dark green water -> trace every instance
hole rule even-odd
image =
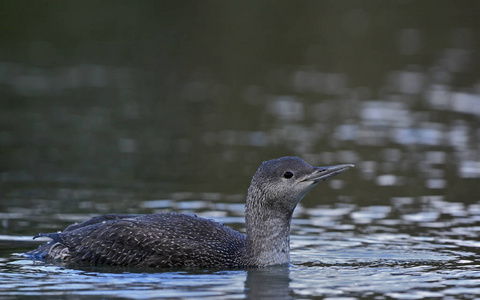
[[[480,298],[480,5],[473,1],[410,1],[226,2],[88,1],[80,3],[60,1],[33,2],[2,1],[0,11],[0,297],[8,299],[33,297],[92,298],[312,298],[337,297],[387,299],[460,298]],[[294,154],[317,166],[352,162],[357,167],[313,189],[296,210],[292,227],[292,266],[255,270],[143,270],[61,267],[28,260],[18,255],[40,244],[30,238],[39,232],[51,232],[101,213],[152,213],[168,211],[191,213],[217,220],[244,232],[243,203],[252,174],[263,160]]]

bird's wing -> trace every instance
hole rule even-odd
[[[101,264],[158,267],[213,265],[206,260],[222,261],[224,263],[230,260],[236,255],[235,251],[244,246],[245,237],[239,233],[213,221],[186,215],[174,214],[161,214],[136,217],[129,217],[106,220],[83,226],[50,236],[67,247],[74,260],[96,264]]]

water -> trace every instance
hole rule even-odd
[[[236,298],[268,296],[278,299],[306,297],[371,297],[375,298],[412,299],[447,297],[473,299],[480,296],[480,268],[478,232],[480,220],[480,204],[445,203],[440,197],[425,197],[421,199],[392,199],[388,205],[359,206],[355,204],[339,203],[321,205],[308,209],[300,205],[293,222],[291,242],[292,248],[291,265],[249,270],[148,270],[105,267],[71,266],[57,266],[27,259],[17,254],[36,247],[30,236],[6,235],[0,236],[2,251],[0,297],[42,296],[70,297],[75,296],[116,297],[136,299],[154,299],[159,297],[182,298],[206,297],[213,298]],[[166,199],[141,202],[138,206],[162,210],[170,206],[181,212],[197,211],[200,215],[211,216],[216,220],[239,230],[243,230],[243,206],[236,204],[201,200],[191,201],[178,201]],[[49,220],[37,215],[19,216],[12,214],[3,218],[11,223],[20,218],[36,224],[40,231],[52,231],[56,224],[63,224],[88,218],[88,214],[56,214]],[[96,203],[107,208],[115,203]],[[422,203],[420,210],[417,206],[417,202]]]
[[[415,1],[382,1],[370,6],[362,2],[322,2],[292,6],[290,2],[276,1],[274,5],[206,1],[183,4],[153,2],[85,5],[60,1],[48,6],[31,3],[27,8],[9,1],[0,4],[3,15],[0,55],[0,298],[161,298],[371,298],[375,299],[480,298],[480,131],[479,6],[471,1],[437,2],[435,8]],[[20,256],[43,241],[30,239],[39,232],[53,232],[102,213],[153,213],[174,211],[212,218],[244,233],[243,206],[248,183],[261,161],[286,155],[296,155],[317,166],[352,162],[356,167],[313,189],[296,210],[292,226],[290,266],[245,270],[146,270],[46,264]]]

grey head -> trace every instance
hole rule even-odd
[[[291,218],[295,208],[305,195],[317,184],[345,171],[354,165],[346,164],[324,167],[314,167],[298,157],[283,157],[277,159],[266,161],[262,163],[253,177],[248,191],[246,207],[247,251],[253,258],[256,265],[279,264],[289,262],[289,235]]]
[[[304,196],[315,186],[319,183],[341,173],[354,166],[351,164],[346,164],[324,167],[316,167],[309,164],[297,157],[283,157],[277,159],[266,161],[262,163],[253,177],[249,192],[256,194],[263,194],[264,197],[257,197],[257,201],[261,199],[266,202],[264,205],[275,207],[285,210],[291,213]]]

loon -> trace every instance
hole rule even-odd
[[[254,175],[247,193],[245,210],[246,236],[220,223],[192,215],[172,213],[137,215],[110,214],[94,217],[82,223],[68,226],[63,232],[53,233],[41,233],[34,237],[48,237],[52,241],[24,254],[32,258],[44,260],[48,262],[58,261],[96,265],[163,268],[180,267],[219,268],[260,267],[289,263],[291,218],[295,208],[301,200],[316,184],[343,172],[355,165],[347,164],[324,167],[314,167],[297,157],[283,157],[263,162]]]

